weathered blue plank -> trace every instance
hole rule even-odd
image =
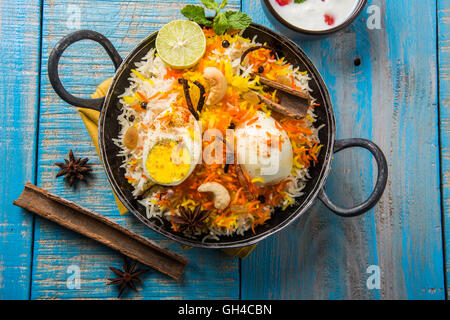
[[[12,205],[13,200],[19,196],[26,181],[35,181],[35,166],[38,96],[40,29],[40,0],[19,0],[14,2],[6,1],[0,1],[0,49],[2,60],[0,67],[0,128],[2,133],[0,137],[0,176],[2,177],[0,185],[0,299],[28,299],[30,282],[32,235],[32,229],[33,219],[31,215]]]
[[[297,43],[310,55],[327,83],[334,103],[338,138],[362,137],[372,139],[384,150],[388,159],[390,176],[386,192],[378,206],[364,217],[349,219],[337,218],[322,205],[318,204],[295,224],[286,230],[260,244],[248,259],[242,261],[242,298],[247,299],[342,298],[365,299],[387,298],[416,299],[441,299],[445,297],[444,286],[441,216],[439,182],[436,41],[436,1],[385,1],[371,0],[368,5],[375,5],[381,12],[381,29],[370,30],[366,27],[367,11],[349,28],[333,36],[319,40],[305,41],[293,36]],[[376,172],[367,153],[354,150],[337,155],[327,186],[328,193],[342,205],[349,206],[364,199],[371,190]],[[259,0],[243,1],[243,11],[252,15],[255,20],[292,37],[291,33],[268,17]],[[367,268],[372,265],[379,266],[381,273],[381,289],[369,290],[365,283],[369,276]],[[361,66],[354,66],[354,58],[361,58]]]
[[[193,1],[118,1],[65,1],[44,1],[44,10],[41,97],[38,170],[38,185],[66,198],[73,200],[169,247],[185,256],[190,260],[183,283],[178,283],[154,272],[144,276],[144,288],[137,294],[132,294],[127,297],[152,299],[211,298],[239,298],[239,265],[237,259],[225,256],[222,252],[193,249],[184,251],[178,245],[152,232],[142,225],[131,215],[121,217],[117,210],[103,170],[91,141],[75,109],[69,107],[54,94],[46,75],[46,62],[52,48],[60,38],[76,29],[93,29],[106,35],[124,56],[144,38],[174,18],[181,18],[180,9],[186,4]],[[107,287],[105,279],[112,276],[107,266],[121,266],[121,257],[108,249],[45,221],[36,219],[32,286],[31,295],[32,299],[51,298],[113,298],[118,294],[115,288]],[[98,45],[86,41],[72,46],[63,57],[60,71],[64,83],[72,92],[87,96],[95,90],[95,86],[113,74],[112,64]],[[81,186],[75,191],[54,177],[58,169],[53,163],[64,158],[71,147],[76,155],[88,156],[94,164],[94,177],[87,186]],[[69,289],[66,284],[71,266],[79,267],[81,274],[81,289]],[[230,1],[236,9],[240,1]]]
[[[338,36],[319,42],[301,42],[302,47],[310,54],[329,84],[336,110],[339,137],[360,136],[372,138],[388,152],[391,171],[400,173],[391,177],[388,192],[372,217],[344,221],[333,217],[320,204],[287,231],[262,243],[249,259],[243,261],[243,298],[347,298],[443,298],[442,256],[440,238],[441,230],[437,200],[439,180],[435,173],[437,169],[436,94],[434,37],[435,17],[431,10],[435,3],[387,3],[382,30],[366,31],[362,20]],[[2,173],[15,172],[1,187],[0,298],[26,298],[28,294],[30,232],[31,218],[10,205],[18,195],[25,180],[33,180],[34,149],[29,137],[34,135],[36,109],[37,67],[37,57],[39,37],[38,17],[39,5],[30,6],[30,1],[22,1],[21,8],[1,3],[1,50],[7,62],[0,67],[0,72],[8,85],[0,86],[3,106],[13,106],[0,115],[0,128],[8,128],[1,137]],[[105,289],[103,278],[109,276],[106,265],[120,265],[120,260],[108,250],[99,250],[95,244],[46,222],[38,222],[33,298],[113,297],[116,291]],[[101,168],[96,166],[96,178],[85,191],[75,194],[53,179],[56,169],[51,166],[54,160],[62,158],[71,145],[82,154],[98,160],[75,112],[66,108],[51,91],[47,79],[43,79],[47,106],[40,119],[47,124],[40,132],[40,185],[117,219],[138,231],[143,227],[134,223],[131,217],[118,218]],[[91,14],[96,3],[47,4],[46,11],[57,13],[47,21],[57,25],[47,27],[48,42],[44,48],[44,65],[51,46],[77,23],[76,14],[80,12],[81,26],[112,34],[122,53],[128,52],[143,36],[139,21],[152,14],[134,4],[121,10],[118,2],[107,4],[104,17]],[[146,298],[189,297],[237,297],[236,262],[224,259],[221,253],[204,253],[194,250],[187,253],[191,260],[197,259],[190,267],[186,283],[176,285],[155,273],[149,276],[141,296]],[[374,178],[369,157],[360,152],[348,152],[337,157],[328,187],[334,198],[355,194],[340,201],[349,205],[367,195]],[[439,0],[440,21],[441,127],[443,190],[448,249],[448,133],[448,70],[447,29],[449,1]],[[112,71],[106,58],[94,65],[95,76],[87,79],[88,67],[80,71],[83,61],[91,53],[79,54],[90,45],[80,45],[64,61],[68,67],[62,70],[74,76],[64,79],[78,92],[88,94],[94,86]],[[382,290],[368,291],[365,286],[366,269],[369,264],[380,264],[382,275]],[[81,268],[82,286],[78,291],[66,288],[67,269],[72,264]],[[259,8],[260,1],[245,2],[244,6],[259,22],[268,23]],[[217,275],[225,267],[226,288],[219,291]],[[108,25],[111,14],[120,14],[122,10],[124,22]],[[358,55],[362,57],[362,67],[354,68],[351,61]],[[20,95],[11,95],[11,85],[19,88]],[[158,27],[145,22],[146,32]],[[9,41],[6,36],[12,30],[16,33]],[[133,14],[136,18],[131,23],[125,18]],[[155,21],[164,8],[149,19]],[[83,85],[86,78],[90,88]],[[166,14],[161,23],[169,19]]]
[[[442,188],[444,227],[445,234],[444,234],[446,254],[446,261],[445,268],[447,275],[447,298],[450,291],[450,282],[449,278],[450,274],[450,0],[438,0],[438,18],[439,62],[439,86],[440,90],[439,97],[440,112],[441,152],[441,166]]]

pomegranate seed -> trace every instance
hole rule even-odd
[[[335,23],[335,19],[334,16],[326,14],[324,15],[325,21],[326,23],[331,26],[332,25]]]
[[[276,1],[280,6],[284,6],[289,4],[293,1],[291,0],[276,0]]]

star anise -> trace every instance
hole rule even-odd
[[[123,267],[123,271],[113,267],[108,268],[120,277],[107,280],[111,281],[106,285],[120,285],[118,297],[119,299],[123,292],[127,287],[133,288],[132,289],[137,292],[137,288],[136,287],[135,282],[142,283],[142,280],[138,277],[149,270],[134,270],[136,266],[136,261],[130,266],[126,258],[124,256]]]
[[[202,228],[204,221],[208,216],[209,210],[201,210],[201,205],[198,205],[193,211],[186,207],[180,206],[178,209],[180,216],[172,216],[170,219],[182,229],[186,229],[192,232],[197,228]]]
[[[86,176],[92,169],[89,164],[86,163],[90,160],[87,158],[75,158],[72,149],[69,152],[69,160],[65,159],[65,163],[55,163],[55,165],[61,168],[61,169],[56,176],[56,178],[63,176],[69,180],[69,185],[72,186],[76,179],[85,180]]]

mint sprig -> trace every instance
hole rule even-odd
[[[217,10],[219,8],[219,4],[214,0],[201,0],[201,1],[206,8],[208,9]]]
[[[229,30],[239,30],[247,28],[251,24],[252,20],[249,16],[244,13],[237,11],[229,11],[221,12],[227,4],[229,0],[223,0],[219,3],[214,0],[201,0],[204,7],[195,5],[186,5],[180,12],[188,19],[205,26],[213,28],[215,33],[219,35],[222,35]],[[212,21],[206,18],[205,8],[216,11]]]
[[[181,11],[182,14],[187,18],[199,24],[204,25],[208,27],[212,27],[212,22],[206,18],[205,14],[205,10],[203,7],[194,5],[186,5]]]

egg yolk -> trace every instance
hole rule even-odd
[[[191,165],[191,155],[187,147],[180,144],[174,141],[164,141],[156,144],[150,151],[145,164],[147,171],[153,180],[161,184],[170,184],[181,180],[188,175]]]

